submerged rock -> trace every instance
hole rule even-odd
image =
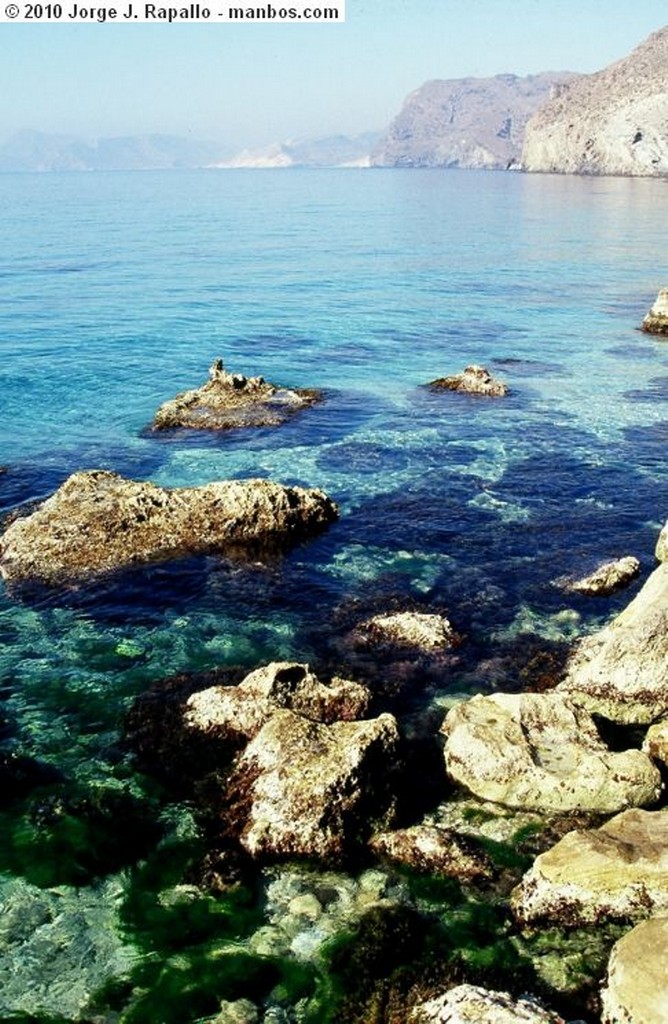
[[[467,882],[492,879],[496,873],[492,862],[480,843],[471,838],[441,827],[423,824],[396,831],[379,833],[372,837],[370,844],[372,850],[378,855],[414,871],[450,877]]]
[[[226,814],[236,814],[241,846],[253,857],[274,859],[300,856],[327,861],[338,860],[365,841],[374,829],[391,827],[395,814],[392,776],[397,760],[399,737],[395,718],[387,713],[367,721],[321,724],[307,719],[288,710],[276,711],[237,760],[230,776],[225,794]]]
[[[320,531],[337,518],[336,505],[321,491],[286,486],[266,480],[222,481],[192,488],[160,488],[149,482],[132,481],[110,472],[99,470],[75,473],[31,515],[13,522],[0,539],[0,573],[9,583],[34,580],[54,585],[61,580],[86,577],[144,562],[169,559],[190,554],[253,549],[258,547],[287,546]]]
[[[157,410],[153,422],[153,430],[166,430],[180,428],[222,430],[244,427],[259,427],[280,425],[297,412],[321,400],[321,393],[315,390],[281,388],[266,381],[261,377],[248,377],[227,372],[224,368],[222,359],[216,359],[210,368],[208,381],[199,388],[187,391],[166,402]]]
[[[640,562],[634,556],[626,556],[619,559],[601,565],[593,572],[584,578],[574,581],[567,581],[564,585],[564,589],[593,596],[604,596],[612,593],[628,585],[640,573]]]
[[[450,777],[479,797],[512,807],[562,812],[569,811],[614,812],[630,805],[654,804],[662,789],[660,774],[648,756],[635,749],[617,753],[609,751],[601,739],[590,715],[559,693],[479,695],[457,705],[449,711],[443,724],[446,769]]]
[[[602,992],[602,1009],[601,1024],[665,1024],[667,1018],[668,978],[666,967],[668,956],[668,915],[652,918],[639,924],[619,940],[614,946],[609,960],[607,982]]]
[[[544,1008],[535,1000],[525,997],[516,999],[506,992],[493,991],[477,986],[462,984],[435,998],[417,1005],[412,1011],[409,1018],[410,1024],[565,1024],[562,1017]]]
[[[288,709],[313,721],[324,723],[361,718],[367,712],[371,694],[366,688],[355,682],[335,678],[326,686],[302,663],[275,662],[249,673],[237,686],[214,686],[193,694],[186,702],[185,722],[187,726],[203,730],[220,729],[252,739],[278,709]]]
[[[642,920],[657,911],[668,911],[668,810],[650,811],[632,809],[620,813],[598,829],[570,832],[550,849],[538,856],[532,867],[512,894],[511,903],[516,916],[523,923],[542,921],[569,926],[589,924],[605,919],[624,920]]]
[[[668,563],[663,563],[651,575],[635,598],[611,623],[595,634],[582,640],[570,659],[565,680],[558,685],[558,691],[586,709],[617,722],[631,724],[646,724],[668,715]]]
[[[476,364],[467,366],[463,372],[459,374],[434,380],[427,386],[435,390],[448,390],[477,395],[482,395],[498,397],[508,394],[509,390],[508,386],[500,380],[493,377],[485,367]]]
[[[648,333],[659,335],[668,335],[668,288],[664,288],[659,291],[656,299],[644,319],[642,325],[642,330]]]

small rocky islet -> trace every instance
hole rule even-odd
[[[143,770],[157,775],[190,801],[207,848],[195,872],[197,889],[226,895],[259,871],[300,880],[276,925],[253,931],[248,946],[260,960],[285,955],[313,965],[342,928],[353,934],[329,963],[351,990],[333,1000],[335,1019],[433,1024],[474,1020],[496,1024],[560,1024],[579,1013],[605,1024],[658,1024],[663,1018],[655,987],[667,949],[668,877],[664,775],[668,767],[668,599],[667,524],[657,543],[658,566],[626,609],[601,630],[575,645],[558,686],[546,692],[482,695],[455,701],[430,739],[443,747],[439,770],[448,798],[417,818],[414,793],[423,783],[411,754],[412,730],[378,692],[350,678],[318,676],[307,664],[274,661],[237,678],[166,680],[135,702],[125,721],[126,741]],[[238,551],[302,542],[336,521],[339,510],[326,494],[262,480],[220,482],[197,488],[167,489],[100,471],[74,473],[46,503],[10,524],[0,539],[0,570],[9,587],[35,581],[55,586],[148,561],[190,553]],[[182,409],[156,413],[155,430],[278,425],[285,419],[262,419],[267,402],[294,412],[317,399],[287,400],[261,379],[229,375],[217,360],[207,385],[174,400]],[[390,609],[359,621],[347,636],[350,647],[443,654],[444,671],[462,638],[443,614]],[[329,1020],[302,1007],[302,1017],[276,1014],[245,996],[222,1003],[216,1024]],[[602,934],[596,968],[581,953],[575,979],[556,980],[540,938],[550,931],[555,954],[591,940],[593,926]],[[571,587],[601,597],[631,582],[640,566],[631,556],[605,565]],[[430,383],[429,387],[497,397],[508,393],[482,366]],[[344,897],[340,877],[326,894],[326,878],[343,866],[359,879],[345,915],[329,913]],[[200,413],[215,393],[231,403],[232,417]],[[460,945],[440,931],[462,927],[462,915],[471,917]],[[346,974],[348,955],[356,962],[365,982]],[[321,882],[305,882],[314,864]],[[602,738],[616,727],[614,748]],[[642,948],[643,976],[633,967]],[[383,1016],[376,1014],[379,998],[388,1006]]]

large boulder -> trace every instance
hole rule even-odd
[[[557,687],[558,691],[589,710],[617,722],[631,724],[646,724],[668,715],[668,563],[662,563],[651,575],[633,601],[606,627],[581,642],[571,658],[564,681]]]
[[[664,1024],[668,1018],[668,916],[657,916],[640,923],[618,941],[614,946],[609,960],[607,982],[602,992],[602,1024]]]
[[[516,999],[507,992],[491,991],[478,986],[462,984],[435,998],[417,1005],[412,1011],[409,1018],[410,1024],[565,1024],[564,1019],[557,1014],[546,1009],[533,999],[525,997]]]
[[[387,860],[416,872],[451,877],[464,882],[471,882],[492,879],[496,873],[493,863],[480,842],[473,838],[435,825],[421,824],[398,830],[376,834],[371,839],[370,846],[374,853]]]
[[[313,721],[328,723],[338,720],[353,720],[363,717],[368,709],[370,694],[366,688],[355,682],[334,678],[330,684],[323,684],[303,663],[274,662],[250,673],[236,686],[216,685],[195,693],[187,699],[185,710],[185,722],[187,726],[202,730],[221,730],[251,740],[278,709],[288,709]]]
[[[480,798],[512,807],[558,812],[579,811],[610,813],[632,805],[652,804],[658,798],[662,787],[660,774],[648,756],[637,750],[611,753],[601,740],[590,715],[560,694],[544,693],[478,695],[453,707],[448,713],[442,727],[445,738],[445,759],[448,775]]]
[[[498,397],[506,395],[509,389],[505,383],[498,379],[493,377],[485,367],[473,364],[466,367],[462,373],[434,380],[429,383],[428,387],[434,390],[449,390],[468,394]]]
[[[317,723],[289,710],[277,710],[237,759],[226,786],[225,813],[237,815],[236,829],[241,846],[254,858],[279,859],[300,856],[327,861],[338,860],[365,842],[371,831],[391,827],[394,820],[393,772],[398,760],[399,735],[394,717],[385,713],[374,719],[354,722]]]
[[[289,545],[318,532],[338,517],[335,504],[321,491],[286,486],[266,480],[223,481],[192,488],[160,488],[149,482],[136,482],[107,471],[76,472],[31,515],[15,520],[0,539],[0,573],[10,583],[34,580],[54,584],[62,580],[90,576],[144,562],[162,560],[187,554],[230,551]]]
[[[651,812],[638,809],[630,809],[619,814],[597,829],[570,832],[553,847],[540,855],[512,894],[511,904],[518,919],[524,923],[543,921],[570,926],[595,923],[603,919],[640,920],[658,911],[668,911],[668,809]]]
[[[640,573],[640,562],[633,556],[626,556],[603,564],[585,577],[573,581],[569,580],[564,583],[564,589],[572,592],[581,593],[591,596],[606,596],[628,585]]]
[[[232,374],[225,370],[222,359],[216,359],[210,368],[208,381],[200,387],[181,393],[159,407],[153,421],[153,430],[167,430],[181,428],[219,430],[247,427],[279,426],[297,412],[322,399],[319,391],[308,389],[291,389],[279,387],[259,377],[246,377],[240,374]]]
[[[668,288],[664,288],[659,291],[656,299],[642,322],[642,330],[648,333],[659,335],[668,335]]]
[[[412,648],[418,651],[431,651],[450,648],[459,643],[459,638],[448,619],[441,614],[404,611],[375,615],[363,621],[356,628],[354,638],[359,643],[392,646],[403,648]]]

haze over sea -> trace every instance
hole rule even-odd
[[[286,659],[341,666],[341,632],[351,610],[403,604],[445,612],[464,639],[460,662],[407,697],[415,713],[454,694],[522,685],[510,657],[490,671],[491,660],[527,632],[549,640],[572,639],[597,627],[624,604],[652,569],[655,538],[666,516],[668,345],[636,330],[659,287],[666,285],[665,182],[453,171],[269,171],[0,175],[0,464],[0,512],[47,496],[75,469],[104,468],[169,486],[257,476],[322,488],[340,504],[341,518],[326,534],[265,567],[209,558],[151,567],[115,581],[17,599],[0,592],[0,646],[3,758],[24,756],[39,774],[41,800],[75,790],[81,803],[102,789],[139,799],[145,785],[117,744],[123,713],[137,694],[170,673]],[[145,430],[160,402],[203,381],[212,360],[220,355],[228,369],[285,385],[324,388],[327,400],[279,429],[160,439]],[[85,892],[111,899],[98,885],[140,856],[128,848],[101,865],[90,830],[80,833],[80,871],[62,867],[39,830],[29,790],[6,803],[1,816],[0,889],[15,894],[18,876],[47,887],[74,883]],[[0,1009],[75,1015],[75,1004],[53,1005],[53,992],[18,939],[3,937],[12,976]],[[565,594],[553,582],[629,553],[642,561],[640,582],[620,596],[595,600]],[[511,395],[496,401],[428,391],[421,385],[479,362],[509,383]],[[54,977],[68,978],[63,950],[53,960]],[[122,902],[122,879],[112,898]]]

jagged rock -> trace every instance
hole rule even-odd
[[[457,705],[448,712],[442,727],[445,738],[445,762],[448,775],[480,798],[512,807],[562,812],[569,811],[614,812],[628,806],[653,804],[662,789],[660,774],[648,756],[637,750],[610,752],[600,738],[591,716],[562,695],[550,692],[544,693],[478,695]]]
[[[153,421],[153,430],[164,430],[180,428],[219,430],[247,427],[273,426],[280,425],[297,412],[321,400],[321,393],[311,389],[293,389],[281,388],[266,381],[261,377],[248,377],[227,372],[224,368],[222,359],[216,359],[210,368],[208,381],[199,388],[183,392],[159,407]]]
[[[655,760],[661,762],[663,765],[668,766],[668,720],[664,720],[650,726],[646,734],[643,744],[642,749]]]
[[[370,694],[366,688],[354,682],[336,678],[328,685],[323,684],[304,664],[275,662],[249,673],[238,686],[214,686],[194,694],[186,702],[185,724],[200,730],[223,729],[251,740],[278,708],[286,708],[313,721],[329,723],[339,720],[349,721],[363,717],[368,709]]]
[[[545,920],[557,925],[576,926],[598,922],[603,919],[640,920],[658,911],[668,911],[668,810],[646,811],[635,808],[620,813],[598,829],[570,832],[553,847],[539,856],[510,897],[513,910],[520,922],[529,923]]]
[[[387,713],[367,721],[322,724],[311,721],[287,709],[275,712],[239,757],[229,778],[225,800],[229,813],[237,814],[239,839],[243,848],[253,857],[274,859],[300,856],[328,861],[337,860],[368,839],[370,831],[391,827],[394,818],[393,771],[396,765],[399,739],[395,718]]]
[[[428,387],[437,390],[448,390],[470,394],[498,397],[508,394],[508,386],[503,382],[493,377],[485,367],[478,365],[468,365],[462,373],[444,378],[437,379],[429,383]]]
[[[646,724],[668,715],[668,563],[663,563],[651,575],[635,598],[611,623],[595,634],[582,640],[568,662],[566,678],[556,689],[587,710],[618,722],[632,724]]]
[[[447,876],[466,882],[492,879],[496,873],[493,863],[480,844],[474,839],[447,829],[432,825],[417,825],[405,829],[380,833],[373,836],[370,842],[371,849],[379,856],[418,872]]]
[[[526,171],[588,174],[663,176],[668,170],[668,135],[665,112],[668,89],[668,28],[663,28],[651,35],[629,55],[595,74],[578,77],[560,89],[556,96],[544,105],[527,124],[521,163]]]
[[[195,553],[231,551],[268,546],[287,546],[317,532],[337,518],[337,507],[322,491],[284,486],[267,480],[223,481],[192,488],[160,488],[149,482],[135,482],[106,471],[76,472],[30,516],[13,521],[0,539],[0,573],[10,583],[33,580],[53,584],[65,579],[86,577],[143,562],[167,559]]]
[[[668,335],[668,288],[663,288],[659,292],[657,297],[642,323],[642,330],[648,333],[659,335]]]
[[[658,538],[655,550],[656,559],[661,562],[668,561],[668,521],[663,527]]]
[[[613,948],[608,965],[607,983],[602,991],[602,1009],[601,1024],[665,1024],[667,1019],[668,975],[666,968],[668,957],[668,916],[657,916],[640,923],[618,941]]]
[[[431,651],[454,646],[459,642],[459,638],[448,619],[443,615],[415,612],[399,612],[375,615],[359,624],[354,632],[372,643],[376,643],[415,648],[419,650]]]
[[[608,595],[628,585],[640,573],[640,562],[634,556],[626,556],[600,566],[592,573],[581,579],[565,583],[564,589],[593,596]]]
[[[493,991],[467,984],[463,984],[451,989],[443,995],[417,1005],[412,1011],[409,1018],[410,1024],[565,1024],[562,1017],[544,1008],[535,1000],[525,997],[516,999],[506,992]]]
[[[410,167],[463,167],[481,169],[503,169],[518,164],[527,120],[548,97],[551,87],[572,77],[569,73],[545,73],[524,77],[508,74],[502,74],[487,78],[471,78],[429,81],[408,96],[402,109],[371,154],[371,166]]]

